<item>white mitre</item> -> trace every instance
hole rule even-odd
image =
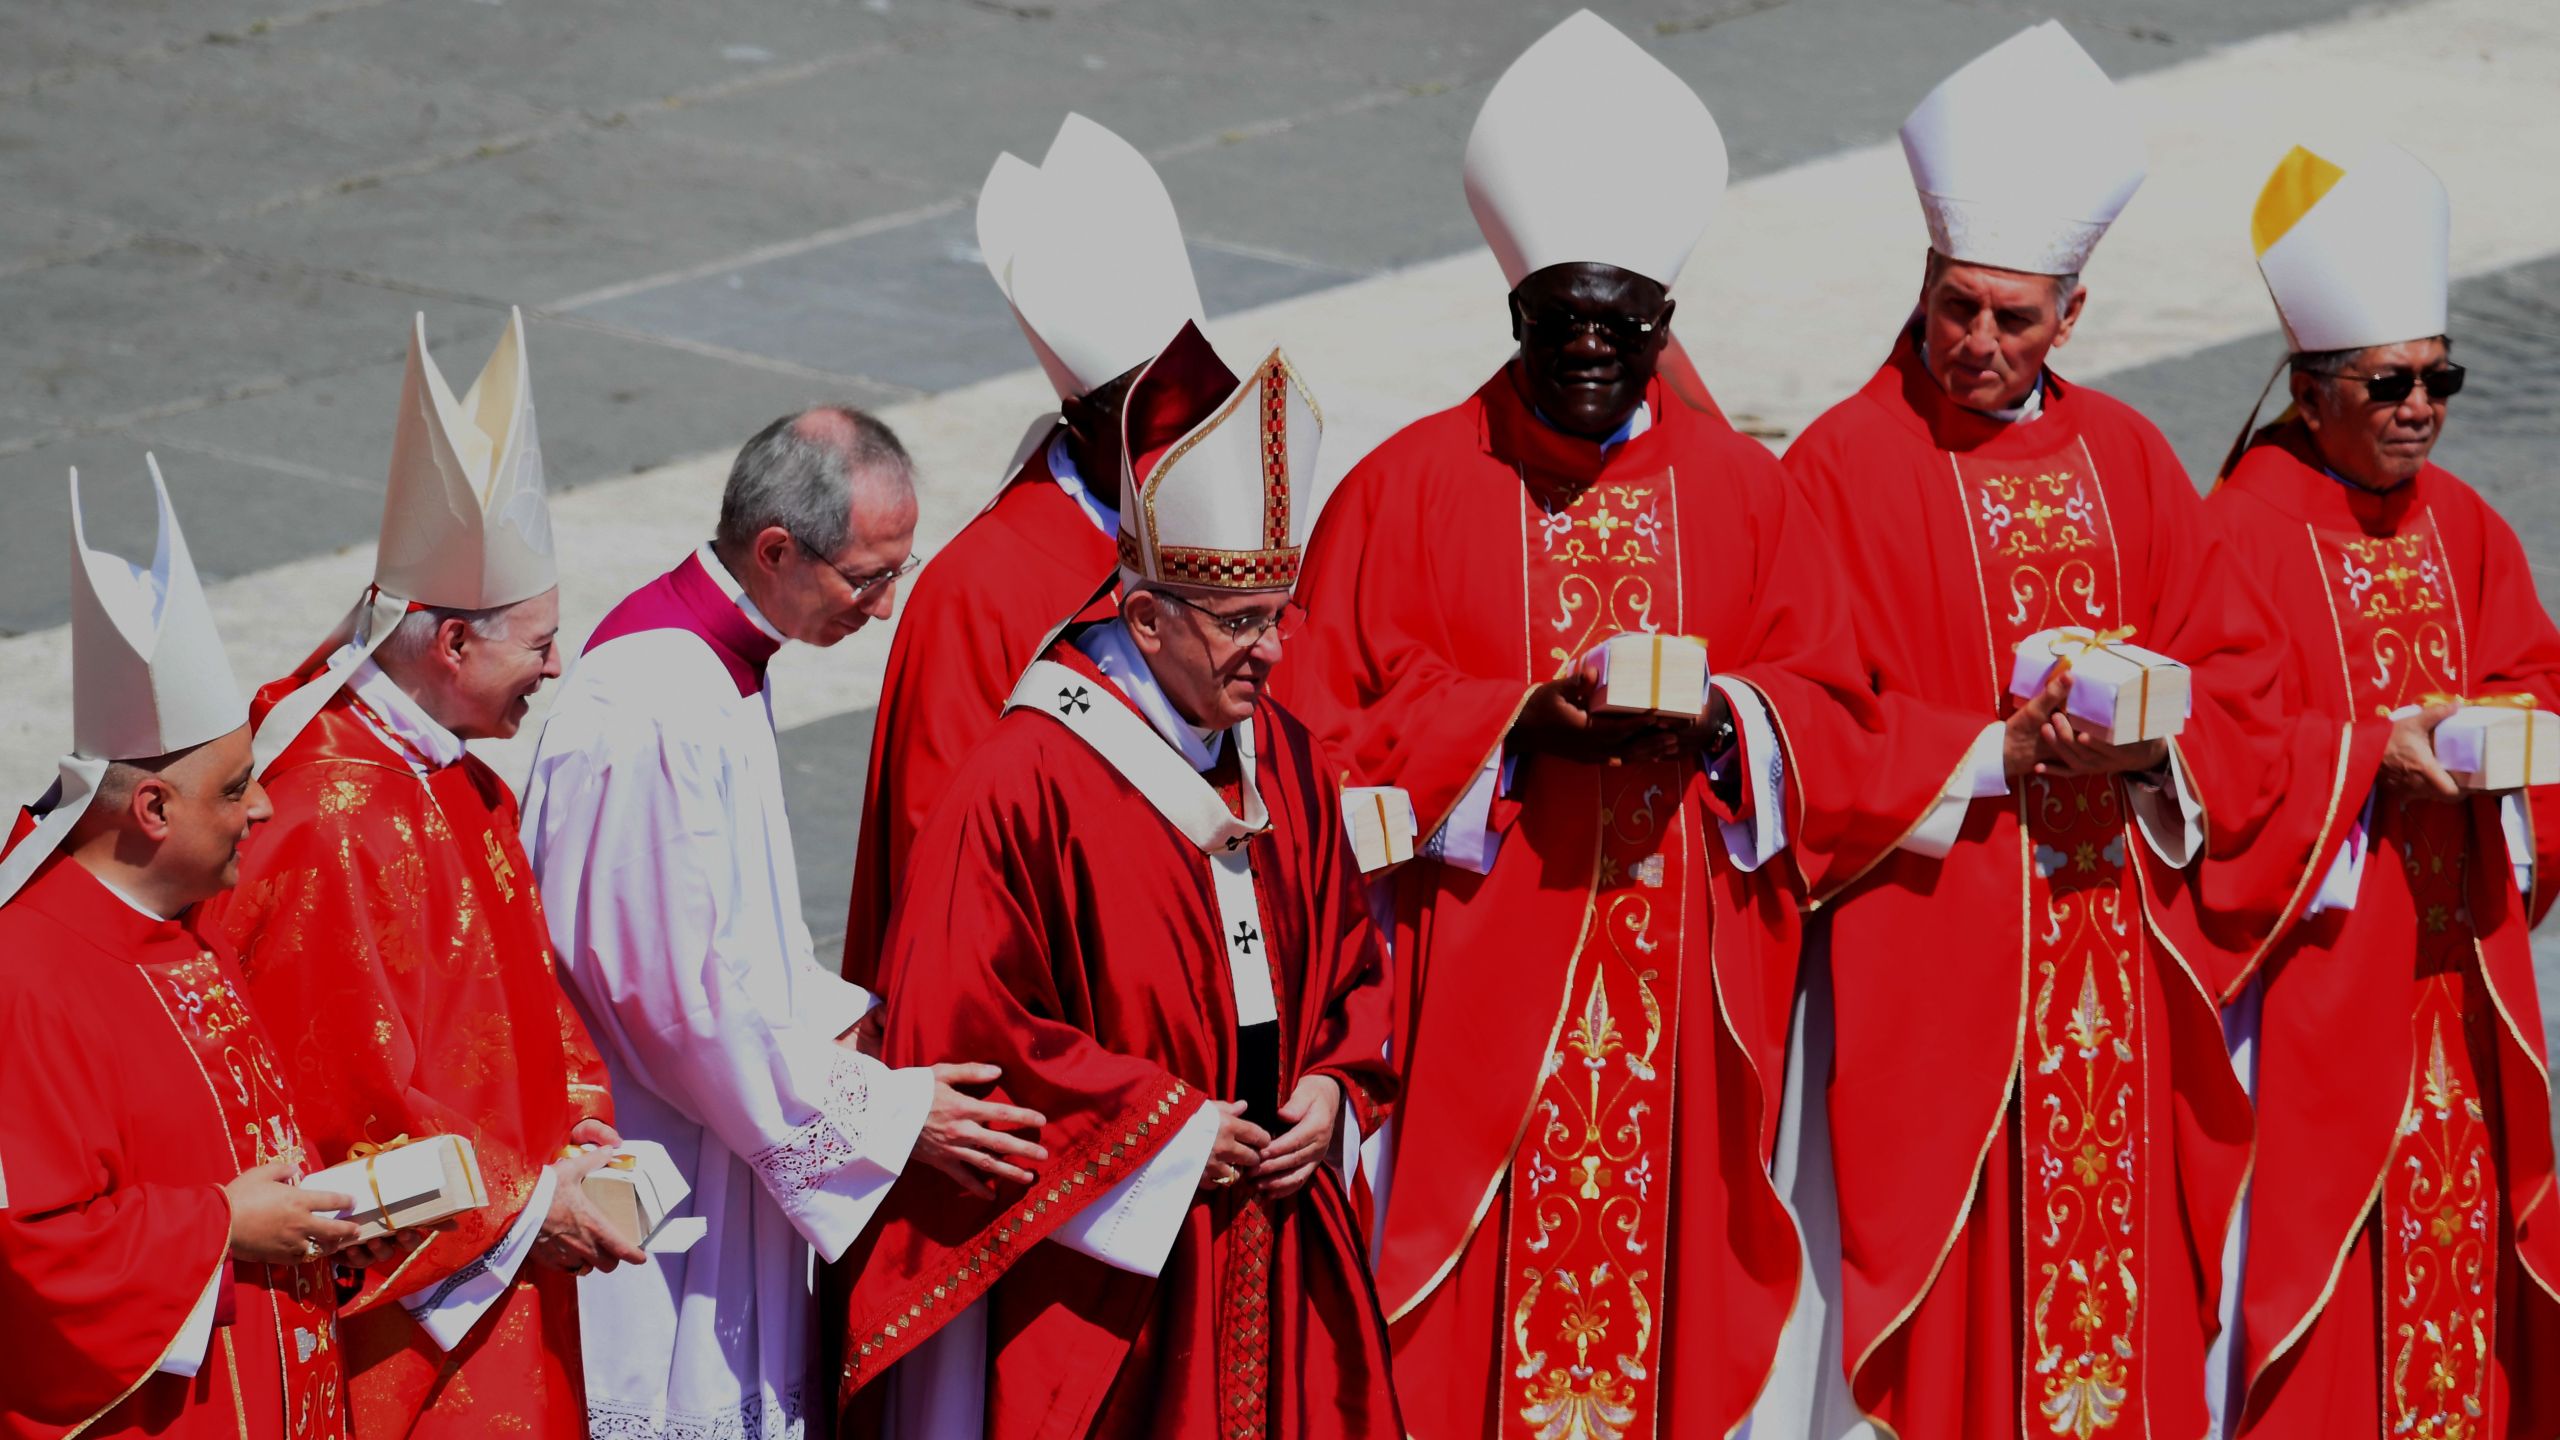
[[[1060,398],[1079,397],[1155,357],[1184,323],[1201,321],[1204,311],[1176,213],[1161,180],[1143,155],[1114,133],[1082,115],[1069,113],[1038,168],[1007,153],[999,156],[981,192],[977,215],[978,248]]]
[[[2036,274],[2077,274],[2146,176],[2144,143],[2133,106],[2061,25],[2050,20],[2021,32],[1957,70],[1919,103],[1899,131],[1935,251],[1953,260]]]
[[[1511,286],[1549,266],[1578,262],[1606,264],[1672,286],[1721,202],[1729,165],[1720,131],[1704,103],[1678,76],[1606,21],[1583,9],[1557,25],[1514,61],[1489,92],[1468,139],[1463,165],[1465,191],[1475,218]]]
[[[322,644],[323,656],[357,640],[357,650],[280,701],[261,722],[255,741],[262,772],[386,639],[412,605],[479,611],[514,604],[556,587],[557,570],[520,310],[511,310],[509,323],[491,357],[458,400],[426,348],[423,313],[413,320],[372,587]]]
[[[2433,337],[2448,332],[2450,207],[2447,191],[2435,173],[2402,147],[2385,143],[2343,168],[2299,146],[2284,157],[2268,180],[2253,211],[2252,236],[2258,263],[2294,352],[2347,350]]]
[[[145,455],[157,502],[158,533],[152,562],[145,568],[88,545],[78,471],[70,472],[73,711],[73,752],[59,761],[59,778],[36,827],[0,864],[0,903],[5,903],[64,841],[88,805],[109,762],[153,759],[216,739],[246,724],[247,710],[155,459]]]
[[[1123,584],[1155,583],[1234,593],[1293,589],[1315,508],[1314,478],[1322,415],[1282,351],[1275,349],[1241,381],[1227,368],[1195,325],[1187,324],[1133,382],[1123,408],[1123,503],[1120,509],[1119,555]]]

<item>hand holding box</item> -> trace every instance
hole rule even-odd
[[[1622,633],[1606,640],[1586,657],[1585,663],[1592,668],[1599,685],[1591,709],[1597,713],[1656,714],[1695,720],[1705,709],[1709,673],[1706,646],[1694,638],[1676,635]]]
[[[306,1176],[299,1182],[304,1188],[342,1193],[356,1197],[355,1203],[338,1216],[359,1225],[358,1241],[374,1240],[391,1232],[430,1225],[485,1206],[489,1200],[472,1145],[464,1136],[445,1134],[411,1139],[403,1135],[379,1147],[361,1143],[347,1162]]]
[[[2009,690],[2013,696],[2025,700],[2039,694],[2057,669],[2067,669],[2072,679],[2065,712],[2097,730],[2102,740],[2118,746],[2179,735],[2191,708],[2191,674],[2183,664],[2160,653],[2126,643],[2131,626],[2102,631],[2072,626],[2041,631],[2018,643]]]
[[[697,1217],[669,1218],[690,1194],[690,1186],[661,1145],[648,1141],[625,1141],[604,1165],[589,1174],[584,1182],[584,1193],[628,1244],[652,1254],[677,1253],[688,1249],[707,1232],[707,1221]]]
[[[2513,791],[2534,785],[2560,783],[2560,713],[2539,710],[2530,694],[2475,697],[2429,696],[2430,704],[2450,700],[2463,707],[2437,725],[2433,741],[2438,762],[2465,788],[2485,792]]]

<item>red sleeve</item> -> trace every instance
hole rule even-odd
[[[1487,761],[1497,752],[1532,687],[1518,679],[1467,675],[1447,658],[1459,652],[1431,585],[1431,547],[1414,522],[1415,446],[1392,441],[1352,470],[1324,509],[1306,549],[1296,596],[1311,619],[1293,640],[1289,660],[1275,672],[1275,691],[1349,769],[1354,783],[1400,786],[1409,792],[1423,836],[1437,832]]]
[[[1334,775],[1339,772],[1317,741],[1307,740],[1311,753],[1318,757],[1306,788],[1313,796],[1315,815],[1303,832],[1316,838],[1309,864],[1312,920],[1307,992],[1321,1002],[1304,1006],[1299,1073],[1332,1075],[1343,1087],[1348,1102],[1364,1133],[1375,1131],[1392,1105],[1399,1084],[1387,1056],[1391,1005],[1386,947],[1368,908],[1366,879],[1349,842]]]
[[[429,859],[394,830],[412,825],[378,789],[351,819],[324,822],[312,804],[279,803],[277,815],[257,837],[259,879],[236,890],[218,923],[239,951],[251,1001],[268,1030],[291,1047],[293,1036],[328,1036],[326,1083],[304,1074],[295,1088],[297,1117],[316,1150],[315,1168],[343,1162],[356,1142],[452,1133],[472,1138],[491,1197],[532,1193],[523,1175],[500,1173],[514,1147],[490,1137],[472,1115],[418,1086],[422,1047],[408,1017],[439,1012],[426,993],[438,982],[431,959],[434,940],[416,924],[424,908],[399,892]],[[341,1313],[355,1314],[427,1288],[497,1244],[521,1209],[494,1203],[456,1218],[387,1275],[368,1274],[368,1290]]]
[[[75,1023],[57,1004],[17,986],[0,987],[0,1209],[0,1416],[0,1437],[53,1437],[92,1420],[150,1377],[211,1280],[227,1262],[230,1210],[217,1184],[170,1185],[140,1180],[117,1140],[128,1128],[120,1112],[123,1096],[203,1093],[194,1076],[153,1076],[138,1055]]]

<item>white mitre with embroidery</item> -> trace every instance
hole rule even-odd
[[[1069,113],[1038,168],[1008,153],[1000,155],[982,188],[977,213],[977,237],[981,254],[1060,398],[1081,396],[1156,356],[1182,324],[1202,320],[1204,311],[1172,200],[1148,160],[1121,137],[1082,115]]]
[[[0,903],[5,903],[62,843],[87,807],[109,762],[153,759],[202,744],[238,729],[247,719],[247,706],[230,665],[155,458],[145,455],[157,503],[158,531],[152,562],[145,568],[93,547],[87,542],[78,471],[70,471],[71,619],[73,688],[72,753],[60,760],[58,779],[35,829],[0,863]]]
[[[2344,168],[2298,146],[2275,167],[2253,210],[2252,237],[2260,270],[2277,308],[2293,352],[2346,350],[2434,337],[2448,332],[2450,206],[2447,191],[2435,173],[2406,150],[2386,142]]]
[[[1721,202],[1729,166],[1720,130],[1704,103],[1678,76],[1605,20],[1583,9],[1557,25],[1514,61],[1489,92],[1468,139],[1463,163],[1464,185],[1471,209],[1510,286],[1549,266],[1578,262],[1606,264],[1672,286]]]
[[[356,640],[358,649],[277,703],[259,725],[255,744],[260,770],[269,765],[416,605],[481,611],[513,604],[555,588],[557,569],[520,311],[514,309],[492,357],[458,400],[426,348],[423,313],[414,318],[395,434],[373,585],[322,644],[324,656]]]
[[[1901,126],[1901,139],[1934,250],[1956,261],[2037,274],[2077,274],[2146,176],[2145,147],[2132,104],[2061,25],[2050,20],[2021,32],[1957,70],[1924,98]]]
[[[1241,381],[1225,366],[1196,325],[1187,324],[1133,382],[1123,408],[1123,484],[1118,547],[1122,582],[1234,592],[1288,590],[1295,586],[1305,539],[1314,519],[1314,476],[1322,415],[1282,351],[1275,349]]]

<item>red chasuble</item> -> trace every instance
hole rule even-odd
[[[1749,873],[1731,863],[1715,823],[1722,812],[1694,760],[1603,767],[1529,756],[1492,816],[1502,841],[1488,876],[1425,860],[1398,871],[1396,1056],[1404,1076],[1376,1274],[1394,1330],[1398,1384],[1416,1435],[1720,1436],[1739,1424],[1766,1378],[1800,1272],[1796,1233],[1765,1173],[1793,984],[1800,876],[1879,852],[1927,810],[1973,736],[1961,725],[1877,734],[1829,544],[1766,450],[1657,381],[1649,397],[1651,429],[1606,454],[1537,420],[1507,367],[1464,404],[1406,428],[1353,469],[1318,520],[1298,592],[1311,621],[1278,670],[1278,686],[1362,783],[1404,786],[1431,834],[1504,743],[1525,696],[1615,632],[1689,633],[1706,641],[1711,669],[1749,684],[1775,717],[1780,754],[1744,754],[1738,764],[1783,772],[1788,850]]]
[[[244,847],[240,883],[213,922],[238,946],[252,1002],[274,1033],[292,1038],[281,1054],[319,1160],[336,1164],[357,1146],[451,1132],[471,1138],[491,1199],[386,1273],[372,1273],[344,1319],[352,1431],[362,1440],[407,1435],[485,1436],[502,1418],[535,1435],[584,1435],[573,1277],[527,1261],[505,1298],[447,1354],[395,1302],[433,1287],[492,1248],[515,1220],[580,1119],[611,1117],[603,1066],[553,973],[548,934],[519,838],[516,799],[491,769],[470,755],[421,781],[342,689],[262,777],[276,814]],[[296,673],[263,689],[252,706],[256,716],[318,671],[318,654]]]
[[[1925,715],[1980,728],[2004,716],[2015,644],[2058,625],[2120,630],[2191,667],[2194,713],[2174,742],[2206,809],[2208,853],[2233,856],[2205,891],[2161,861],[2132,818],[2126,781],[2061,776],[2013,780],[2009,803],[1975,803],[1945,859],[1898,849],[1841,894],[1830,920],[1837,1045],[1828,1098],[1843,1250],[1845,1358],[1858,1404],[1908,1440],[1999,1435],[2201,1434],[2205,1427],[2204,1356],[2214,1330],[2221,1244],[2248,1161],[2249,1117],[2217,1027],[2220,966],[2205,939],[2243,947],[2272,928],[2334,808],[2340,731],[2326,722],[2279,729],[2281,679],[2265,605],[2212,535],[2195,492],[2158,430],[2118,401],[2047,375],[2042,417],[2006,425],[1948,402],[1906,335],[1874,379],[1807,429],[1785,461],[1846,552],[1865,658],[1894,723]]]
[[[1405,1434],[1389,1381],[1386,1340],[1344,1188],[1328,1164],[1295,1198],[1267,1203],[1242,1186],[1195,1198],[1160,1278],[1147,1279],[1042,1240],[1096,1197],[1136,1173],[1208,1098],[1239,1098],[1238,1018],[1209,859],[1085,741],[1040,709],[1014,709],[997,722],[921,835],[882,974],[892,1066],[963,1055],[1002,1066],[996,1097],[1048,1116],[1038,1182],[981,1202],[926,1166],[912,1166],[843,1264],[854,1275],[843,1381],[851,1432],[865,1425],[863,1387],[977,1298],[989,1299],[988,1437],[1396,1437]],[[1373,1131],[1394,1087],[1381,1058],[1386,1032],[1383,958],[1342,822],[1335,775],[1302,725],[1268,702],[1256,711],[1257,787],[1271,824],[1247,842],[1280,1028],[1278,1095],[1311,1073],[1334,1076],[1348,1097],[1344,1116]],[[1090,683],[1082,704],[1128,703],[1082,654],[1062,643],[1048,655]]]
[[[345,1433],[332,1287],[325,1264],[277,1268],[228,1261],[229,1207],[220,1187],[302,1144],[268,1032],[246,1008],[229,948],[183,921],[155,921],[114,896],[73,860],[55,857],[0,912],[0,1435],[15,1440],[65,1436],[284,1437],[336,1440]],[[215,1275],[227,1275],[201,1365],[192,1379],[157,1371]]]
[[[2210,503],[2249,572],[2265,578],[2288,623],[2297,705],[2353,728],[2357,742],[2342,802],[2351,821],[2371,795],[2370,850],[2352,908],[2301,921],[2266,958],[2257,1065],[2259,1134],[2243,1286],[2242,1375],[2251,1382],[2246,1434],[2264,1436],[2550,1436],[2560,1425],[2560,1220],[2554,1216],[2547,1064],[2527,931],[2550,907],[2560,856],[2560,786],[2529,791],[2534,893],[2519,894],[2494,796],[2443,804],[2373,787],[2391,711],[2435,695],[2528,696],[2543,709],[2560,705],[2560,644],[2513,531],[2471,488],[2433,465],[2397,491],[2375,496],[2328,477],[2298,422],[2269,430]],[[2327,873],[2333,844],[2307,879]]]
[[[1098,529],[1051,475],[1042,439],[999,495],[923,568],[902,607],[883,682],[864,797],[843,970],[847,980],[874,989],[895,897],[917,832],[965,754],[992,728],[1006,696],[1060,616],[1072,613],[1113,572],[1115,539]]]

